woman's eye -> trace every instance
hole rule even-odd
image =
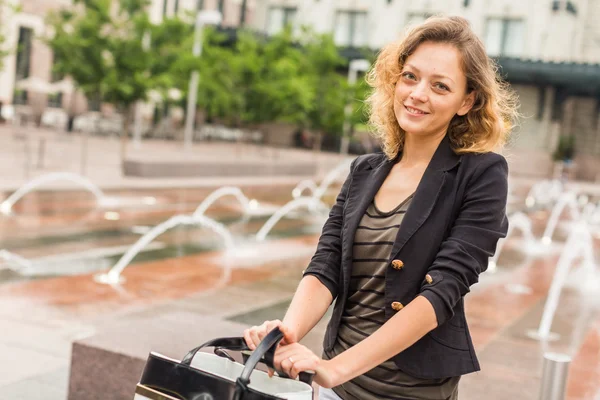
[[[436,83],[435,86],[436,88],[441,90],[448,91],[449,89],[445,84],[441,83]]]
[[[404,72],[402,75],[403,77],[411,80],[415,80],[416,79],[415,75],[409,72]]]

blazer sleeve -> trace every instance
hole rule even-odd
[[[321,235],[319,239],[316,251],[311,260],[307,268],[303,271],[303,276],[312,275],[316,277],[331,293],[334,300],[335,300],[339,292],[342,241],[341,236],[343,225],[343,212],[348,192],[352,179],[352,174],[356,160],[356,158],[351,164],[349,173],[336,199],[335,203],[330,211],[329,216],[323,227]]]
[[[423,282],[420,294],[429,300],[435,310],[438,327],[454,315],[453,309],[460,299],[468,293],[470,286],[478,281],[479,274],[487,269],[489,259],[495,252],[498,240],[506,236],[508,225],[506,214],[508,166],[504,158],[496,153],[477,166],[467,185],[461,206],[448,236],[442,243],[434,261],[428,271],[430,279]]]

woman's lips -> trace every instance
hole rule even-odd
[[[404,107],[409,114],[413,116],[423,116],[428,114],[428,113],[413,107],[407,106],[405,105]]]

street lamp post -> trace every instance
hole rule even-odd
[[[351,125],[352,103],[350,100],[345,107],[345,115],[343,129],[343,134],[341,142],[340,151],[341,154],[348,154],[350,138]],[[350,61],[348,75],[348,83],[350,87],[356,84],[358,76],[358,72],[364,72],[368,70],[371,65],[369,61],[365,59],[358,59]]]
[[[197,95],[199,80],[199,71],[194,70],[191,75],[189,86],[186,117],[184,132],[184,148],[189,149],[191,148],[193,137],[194,124],[197,101]],[[193,53],[194,57],[200,57],[202,52],[203,29],[206,24],[215,25],[220,24],[222,17],[221,13],[215,10],[201,10],[196,14]]]
[[[142,112],[143,102],[139,99],[135,104],[134,124],[133,135],[133,148],[140,148],[141,144],[142,128]],[[142,48],[144,52],[148,52],[150,50],[151,40],[151,35],[150,31],[145,31],[142,40]]]

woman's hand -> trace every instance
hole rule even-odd
[[[319,385],[326,388],[331,388],[342,383],[339,374],[334,367],[331,360],[323,360],[305,346],[298,343],[293,343],[288,345],[282,346],[276,351],[274,362],[277,369],[284,372],[292,379],[296,379],[300,372],[311,371],[315,373],[314,381]]]
[[[273,320],[271,321],[266,321],[262,324],[258,326],[254,326],[245,330],[243,336],[249,348],[254,351],[267,334],[277,326],[285,336],[280,343],[280,345],[284,345],[298,342],[295,334],[279,320]]]

